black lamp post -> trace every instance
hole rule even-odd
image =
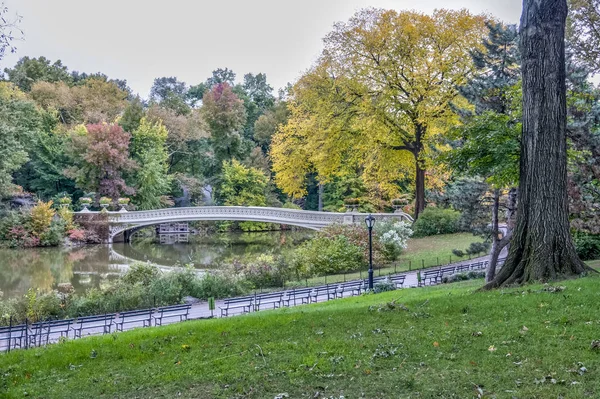
[[[375,219],[370,213],[365,220],[369,233],[369,263],[368,278],[369,290],[373,290],[373,273],[372,250],[372,232],[375,221]]]

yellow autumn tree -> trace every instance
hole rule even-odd
[[[325,39],[325,48],[318,62],[295,84],[290,103],[291,119],[275,135],[271,154],[277,183],[285,193],[297,196],[303,194],[303,179],[308,170],[316,171],[321,182],[343,167],[358,166],[367,187],[375,187],[387,193],[393,193],[401,179],[409,176],[414,188],[416,216],[424,209],[426,177],[435,182],[435,176],[427,174],[430,155],[436,151],[437,136],[446,132],[446,126],[454,123],[456,117],[449,105],[460,97],[457,87],[465,83],[474,70],[469,52],[479,47],[487,32],[485,15],[471,15],[467,10],[437,10],[431,15],[410,11],[399,12],[391,10],[366,9],[358,12],[348,22],[338,23]]]

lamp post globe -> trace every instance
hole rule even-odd
[[[365,218],[365,222],[369,233],[369,261],[368,280],[368,284],[369,290],[373,290],[373,278],[372,245],[372,232],[375,222],[375,218],[370,214]]]

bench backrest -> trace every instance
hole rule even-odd
[[[90,316],[82,317],[78,317],[75,322],[81,325],[88,324],[92,324],[102,322],[106,323],[110,323],[114,320],[116,315],[114,314],[106,314],[108,315]]]
[[[246,297],[227,299],[224,301],[225,305],[234,304],[236,304],[248,302],[252,302],[254,299],[254,297],[252,296],[250,297]]]

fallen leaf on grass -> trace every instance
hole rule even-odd
[[[433,346],[437,348],[438,347],[441,345],[436,341],[437,342],[433,342]]]

